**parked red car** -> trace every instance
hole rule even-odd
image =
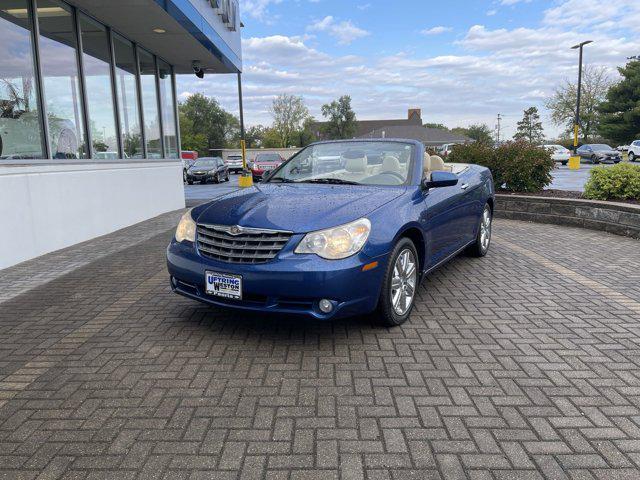
[[[261,181],[266,174],[280,166],[285,160],[279,153],[258,153],[250,166],[252,173],[253,181]]]

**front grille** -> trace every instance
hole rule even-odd
[[[233,227],[218,225],[205,225],[199,224],[197,228],[197,246],[200,253],[206,257],[229,263],[238,263],[251,264],[264,263],[276,257],[292,236],[291,232],[257,229],[241,227]]]

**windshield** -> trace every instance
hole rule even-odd
[[[255,162],[277,162],[281,161],[280,155],[276,154],[258,154],[255,159]]]
[[[612,150],[612,147],[608,146],[610,145],[602,144],[596,144],[592,145],[593,150],[599,151],[600,150]]]
[[[198,168],[203,168],[212,167],[216,166],[216,161],[213,159],[200,159],[202,160],[197,160],[193,165],[193,167]]]
[[[309,183],[380,185],[394,186],[405,184],[408,180],[411,170],[414,149],[413,145],[401,142],[381,141],[361,142],[337,142],[314,145],[307,147],[277,170],[267,181],[271,183],[286,182]]]

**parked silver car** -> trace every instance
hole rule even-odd
[[[585,144],[578,148],[577,152],[580,157],[594,164],[603,163],[605,162],[618,163],[622,160],[621,154],[610,146],[605,144]]]

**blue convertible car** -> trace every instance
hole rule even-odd
[[[253,187],[225,195],[185,213],[167,250],[168,267],[172,289],[177,293],[208,304],[256,311],[301,314],[326,319],[376,312],[385,325],[400,325],[410,316],[420,281],[428,273],[463,251],[479,257],[486,255],[490,243],[494,194],[493,179],[488,169],[476,165],[446,164],[438,157],[430,157],[420,142],[384,139],[322,142],[308,146]]]

